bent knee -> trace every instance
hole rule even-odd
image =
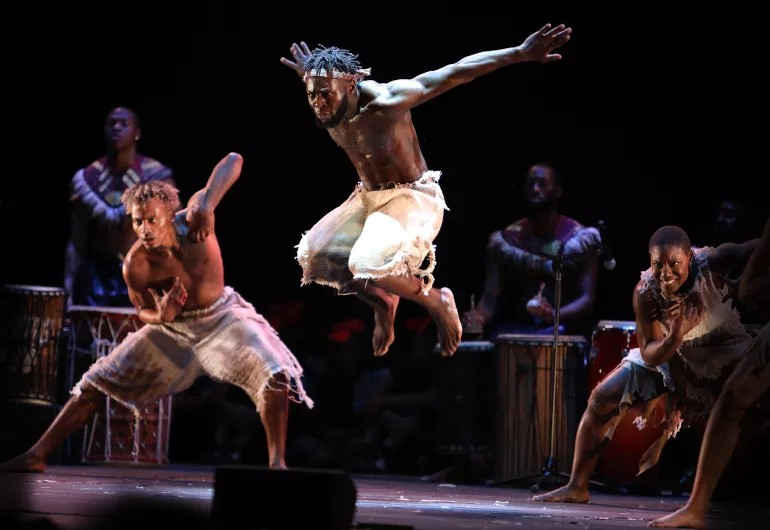
[[[605,391],[600,387],[596,387],[591,393],[588,400],[588,406],[585,412],[599,417],[613,416],[618,413],[619,398]]]
[[[74,393],[76,400],[84,402],[96,402],[103,398],[104,394],[88,381],[84,380],[78,384]]]

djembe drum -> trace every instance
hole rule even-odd
[[[553,336],[528,334],[504,334],[497,337],[497,416],[495,452],[495,481],[503,482],[527,476],[535,476],[541,473],[544,460],[549,456],[550,448],[552,371],[556,369],[556,404],[554,420],[556,445],[554,457],[558,459],[560,471],[570,471],[572,466],[574,443],[580,417],[579,412],[578,371],[583,363],[585,340],[582,336],[560,336],[556,356],[556,367],[552,366]]]
[[[665,424],[656,426],[654,422],[648,422],[644,429],[640,430],[633,422],[638,415],[638,405],[629,411],[617,426],[609,443],[601,452],[595,471],[596,479],[621,485],[640,485],[658,482],[660,466],[656,465],[638,477],[639,463],[647,448],[659,438],[665,430]],[[593,390],[599,383],[621,363],[631,349],[638,347],[635,322],[629,321],[601,320],[595,327],[592,336],[592,346],[589,358],[588,374],[589,392]],[[654,413],[655,417],[660,418],[665,415],[665,403],[660,400]]]
[[[494,445],[494,409],[495,351],[493,343],[486,341],[462,341],[452,357],[438,359],[437,396],[439,405],[437,427],[437,439],[438,449],[442,454],[457,455],[484,454],[491,455]],[[436,345],[434,352],[440,352],[440,345]]]
[[[132,410],[107,396],[104,412],[97,412],[90,426],[86,427],[83,440],[81,461],[85,463],[126,463],[136,465],[162,465],[168,463],[169,441],[172,397],[168,396],[159,400],[152,406],[143,411],[144,417],[138,418]],[[143,323],[139,320],[135,308],[114,308],[83,306],[72,306],[68,312],[71,323],[70,360],[70,382],[73,387],[75,383],[75,367],[78,359],[85,356],[92,361],[107,355],[131,333],[140,329]]]
[[[3,401],[43,405],[54,405],[58,402],[59,344],[62,328],[66,295],[63,289],[50,287],[21,285],[7,285],[0,287],[0,371],[3,377],[2,394]]]

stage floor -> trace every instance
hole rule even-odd
[[[421,530],[439,530],[516,528],[557,529],[573,528],[584,529],[643,528],[651,520],[676,509],[686,501],[681,497],[645,497],[593,494],[590,504],[582,505],[533,503],[529,490],[427,483],[414,479],[367,477],[356,476],[355,481],[358,491],[356,524],[370,523],[400,525]],[[171,503],[180,503],[206,517],[213,495],[213,468],[181,467],[175,466],[163,469],[139,469],[93,466],[52,467],[44,474],[0,474],[0,517],[18,515],[24,519],[45,516],[60,528],[85,529],[97,522],[115,501],[133,494]],[[708,528],[761,528],[770,517],[770,512],[758,508],[751,514],[745,509],[729,511],[725,506],[712,506]]]

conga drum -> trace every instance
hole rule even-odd
[[[583,362],[586,341],[583,337],[570,335],[560,336],[556,354],[556,365],[552,366],[553,336],[528,334],[504,334],[497,337],[497,408],[495,462],[495,480],[501,482],[542,473],[543,463],[550,453],[552,372],[556,370],[555,392],[556,402],[554,419],[555,433],[555,451],[560,471],[567,472],[571,470],[575,438],[579,421],[578,372]]]
[[[143,411],[144,417],[140,418],[130,409],[107,396],[104,411],[97,412],[91,424],[86,427],[83,440],[81,462],[86,463],[148,465],[162,465],[168,462],[170,425],[172,400],[171,396],[164,397]],[[75,368],[78,357],[87,356],[92,361],[107,355],[126,338],[129,333],[139,330],[143,326],[134,308],[114,308],[83,306],[72,306],[68,314],[71,323],[70,356],[71,384],[75,384]]]
[[[636,327],[635,322],[631,321],[601,320],[593,330],[591,342],[591,350],[589,355],[588,378],[589,393],[608,374],[618,366],[630,349],[638,347],[635,331]]]
[[[656,482],[659,477],[659,466],[655,466],[638,477],[639,463],[644,453],[665,431],[665,425],[655,426],[653,422],[648,422],[644,429],[640,430],[634,422],[644,405],[637,405],[627,412],[625,416],[617,426],[610,441],[601,453],[594,473],[598,480],[619,485],[641,485]],[[635,322],[629,321],[601,320],[594,329],[592,337],[592,346],[589,363],[589,392],[593,390],[607,375],[615,369],[633,348],[638,348]],[[661,401],[652,415],[658,419],[665,415],[665,403]]]
[[[437,448],[442,454],[457,455],[484,454],[491,456],[494,443],[494,411],[495,351],[494,344],[488,341],[462,341],[452,357],[439,359],[437,383],[438,416],[437,427]],[[437,345],[435,352],[439,352],[441,348]]]
[[[59,346],[62,329],[66,295],[63,289],[52,287],[21,285],[4,285],[0,290],[0,371],[2,375],[2,397],[4,401],[44,405],[54,405],[58,402]]]

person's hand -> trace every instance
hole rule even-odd
[[[291,68],[302,78],[304,74],[303,66],[310,56],[311,52],[305,42],[301,42],[299,46],[294,42],[289,50],[296,61],[292,61],[283,57],[280,59],[281,63]]]
[[[562,59],[562,55],[550,53],[563,45],[570,40],[571,28],[565,28],[564,23],[553,28],[547,23],[543,28],[529,36],[519,48],[527,61],[546,63]]]
[[[666,311],[667,319],[670,325],[671,334],[681,340],[698,324],[702,315],[700,307],[691,301],[684,300],[669,307]]]
[[[739,293],[740,282],[740,278],[733,280],[726,277],[721,277],[727,290],[722,300],[723,304],[730,300],[730,306],[734,308],[736,302],[740,302]]]
[[[530,303],[527,305],[527,309],[531,314],[549,324],[553,322],[554,318],[554,311],[552,306],[545,297],[540,296],[532,299],[538,302],[536,304]]]
[[[187,210],[186,218],[189,229],[187,236],[190,241],[197,243],[203,242],[214,230],[215,221],[213,212],[193,207]]]
[[[483,331],[485,320],[482,314],[476,309],[467,310],[463,315],[462,320],[463,332],[473,334],[482,333]]]
[[[508,244],[503,237],[502,231],[498,230],[491,234],[488,243],[487,248],[488,252],[493,254],[497,254],[501,252],[504,247]]]
[[[576,263],[587,258],[600,255],[602,251],[602,240],[599,231],[594,228],[589,228],[580,231],[577,235],[573,237],[564,244],[563,254],[565,261],[570,260]]]
[[[163,296],[159,295],[155,289],[147,289],[155,302],[157,313],[161,316],[162,320],[172,320],[180,313],[186,302],[188,294],[180,279],[176,277],[171,290],[167,291],[163,290]]]

